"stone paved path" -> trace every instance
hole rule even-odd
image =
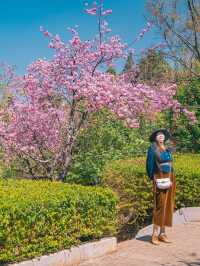
[[[108,255],[82,263],[80,266],[158,266],[156,265],[165,266],[195,266],[200,265],[200,222],[186,222],[188,223],[174,225],[172,228],[167,227],[167,232],[168,236],[174,243],[162,243],[158,246],[153,245],[149,241],[150,235],[143,236],[137,239],[134,239],[122,242],[117,245],[117,250],[114,252]]]

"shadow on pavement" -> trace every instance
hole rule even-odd
[[[135,239],[138,240],[146,242],[149,242],[151,239],[151,235],[144,235],[146,236],[138,237]]]
[[[184,264],[183,265],[191,266],[195,266],[200,265],[200,259],[197,260],[199,261],[189,262],[188,262],[184,260],[178,261]]]
[[[177,262],[179,263],[176,265],[180,265],[185,266],[183,265],[190,266],[196,266],[200,265],[200,258],[195,261],[191,262],[192,261],[189,262],[185,260],[180,260],[180,258]],[[173,264],[169,263],[163,263],[165,264],[161,264],[161,266],[175,266],[174,262]]]

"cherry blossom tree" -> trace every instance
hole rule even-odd
[[[70,30],[72,37],[70,41],[64,42],[59,35],[53,35],[42,27],[40,29],[49,40],[49,47],[56,52],[52,60],[39,59],[27,67],[27,74],[11,82],[9,87],[14,96],[12,100],[1,113],[0,130],[0,141],[5,153],[5,159],[8,163],[18,157],[23,164],[23,171],[32,178],[48,178],[52,180],[63,179],[67,176],[73,157],[74,150],[77,144],[77,139],[80,132],[87,124],[91,114],[102,108],[108,108],[129,127],[138,127],[141,114],[148,119],[154,120],[159,112],[172,108],[177,116],[181,110],[187,115],[191,123],[195,123],[196,119],[193,113],[181,108],[180,103],[172,98],[176,93],[176,84],[163,84],[154,88],[144,84],[139,84],[130,80],[129,73],[124,73],[120,75],[114,75],[104,70],[112,65],[119,59],[126,59],[129,51],[128,46],[122,42],[119,36],[112,36],[105,17],[112,13],[111,9],[104,10],[103,1],[94,4],[90,7],[86,3],[86,13],[97,18],[99,33],[91,40],[81,40],[76,27]],[[142,35],[147,32],[143,30]]]

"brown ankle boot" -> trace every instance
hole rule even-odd
[[[159,245],[159,243],[160,245],[159,240],[157,235],[152,235],[151,239],[151,243],[155,245]]]
[[[160,234],[158,237],[159,240],[166,243],[173,243],[168,239],[166,234]]]

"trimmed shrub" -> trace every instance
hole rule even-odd
[[[182,206],[189,207],[196,207],[200,206],[200,155],[196,154],[187,154],[183,155],[179,154],[174,155],[174,165],[177,184],[176,202],[177,208],[184,207]]]
[[[65,184],[60,182],[21,180],[16,180],[10,179],[6,180],[0,179],[0,262],[5,263],[24,260],[38,256],[51,253],[77,245],[83,242],[115,234],[117,226],[117,214],[116,205],[118,200],[115,194],[110,189],[106,189],[99,187],[89,187],[73,184]]]
[[[119,238],[122,239],[126,238],[126,232],[124,232],[124,228],[126,225],[126,230],[131,230],[127,228],[128,223],[132,225],[132,233],[136,232],[147,223],[151,223],[153,204],[153,182],[147,177],[145,165],[146,159],[145,157],[138,157],[127,160],[118,160],[107,164],[104,170],[102,182],[102,186],[112,188],[118,195],[120,200],[119,205]],[[179,154],[174,154],[174,166],[177,186],[176,191],[176,210],[184,206],[200,206],[200,155],[194,154],[187,154],[183,155]]]
[[[119,217],[118,239],[123,240],[128,238],[132,238],[135,234],[151,217],[151,210],[153,206],[153,195],[151,192],[151,181],[147,177],[144,171],[143,166],[145,162],[143,157],[139,158],[126,160],[118,160],[106,165],[103,176],[102,181],[102,186],[112,188],[118,195],[120,201],[118,205],[119,211]]]

